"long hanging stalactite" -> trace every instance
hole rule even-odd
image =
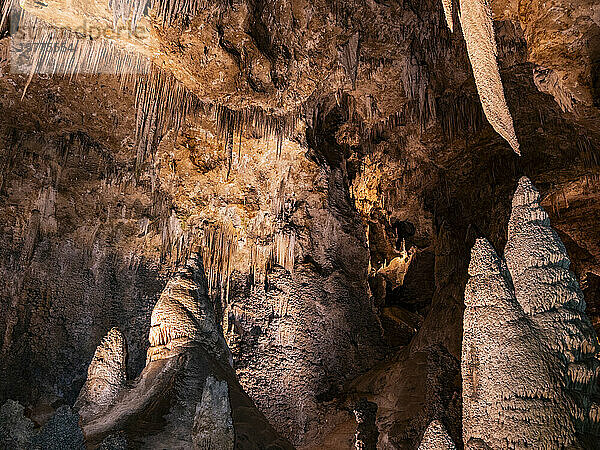
[[[505,98],[504,91],[497,61],[498,54],[493,24],[490,0],[460,0],[460,9],[459,18],[481,103],[486,117],[492,126],[510,145],[515,152],[520,155],[520,147],[514,128],[513,120]],[[448,26],[453,32],[453,5],[452,0],[441,0]]]

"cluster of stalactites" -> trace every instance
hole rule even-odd
[[[534,444],[539,448],[560,448],[576,446],[580,438],[598,432],[597,404],[592,403],[598,375],[597,338],[589,319],[585,316],[583,299],[576,280],[568,270],[568,256],[539,203],[539,195],[529,180],[522,178],[514,197],[505,261],[499,257],[486,239],[478,239],[472,251],[468,281],[465,291],[464,333],[461,363],[463,380],[463,437],[467,448],[478,448],[480,441],[492,448],[524,448]]]
[[[262,137],[275,137],[279,150],[285,137],[292,135],[296,128],[298,114],[283,116],[269,114],[260,108],[250,107],[237,111],[221,105],[205,103],[170,73],[157,67],[144,55],[123,49],[114,41],[102,38],[90,39],[64,28],[57,28],[20,8],[17,1],[9,0],[2,4],[2,23],[6,22],[12,11],[19,11],[10,17],[19,21],[17,28],[27,30],[28,39],[26,47],[16,39],[11,40],[11,55],[23,54],[26,58],[13,58],[13,62],[20,65],[13,70],[28,72],[29,77],[23,93],[23,98],[35,73],[64,76],[75,76],[86,73],[95,74],[100,73],[115,74],[120,78],[122,89],[135,93],[137,154],[136,161],[138,168],[144,163],[168,130],[173,129],[177,132],[184,122],[188,114],[202,114],[215,121],[220,137],[226,138],[228,144],[233,143],[233,136],[248,131]],[[137,1],[131,4],[125,0],[114,0],[111,4],[115,15],[115,23],[120,19],[132,21],[132,27],[146,6],[144,2]],[[159,3],[160,8],[185,8],[194,2],[166,2]],[[199,9],[204,2],[198,0]]]
[[[497,49],[493,24],[490,0],[460,0],[460,11],[459,18],[475,80],[477,89],[485,116],[494,129],[507,141],[516,153],[520,154],[519,144],[516,136],[512,117],[507,105],[497,60]],[[452,0],[442,0],[446,20],[451,31],[454,29]]]

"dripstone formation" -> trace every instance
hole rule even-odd
[[[233,449],[237,435],[238,448],[252,448],[269,444],[284,448],[291,448],[287,442],[277,436],[261,413],[256,410],[252,402],[242,390],[230,365],[227,347],[215,321],[214,310],[206,292],[206,284],[202,276],[200,259],[196,256],[189,259],[169,280],[154,309],[149,337],[150,345],[146,367],[136,379],[125,385],[123,378],[124,347],[121,334],[113,328],[97,349],[88,372],[88,378],[76,404],[79,408],[86,442],[106,444],[112,435],[124,432],[129,441],[148,448],[164,448]]]
[[[594,402],[597,392],[598,360],[597,336],[586,315],[583,296],[574,275],[569,271],[569,260],[562,242],[550,225],[547,215],[539,204],[539,194],[529,179],[522,177],[513,198],[508,240],[505,251],[506,262],[498,256],[489,242],[482,238],[477,240],[471,254],[468,282],[465,291],[464,331],[461,363],[463,383],[463,438],[467,448],[531,448],[592,448],[598,440],[597,406]]]
[[[172,449],[350,450],[599,448],[600,400],[597,393],[600,319],[600,2],[598,0],[0,0],[0,406],[0,448]]]

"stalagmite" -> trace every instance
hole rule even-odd
[[[245,448],[271,448],[292,449],[289,443],[279,437],[240,386],[231,365],[230,352],[219,329],[202,273],[202,266],[197,254],[174,274],[163,291],[152,313],[147,363],[141,374],[121,389],[115,397],[102,396],[109,403],[106,408],[97,409],[88,414],[80,414],[86,442],[92,449],[123,429],[142,448],[234,449],[234,442],[244,442]],[[107,364],[93,361],[90,372],[96,374]],[[79,397],[98,397],[95,392],[88,393],[88,382]]]
[[[528,178],[522,177],[513,198],[504,262],[485,239],[478,239],[473,249],[469,269],[470,278],[466,286],[462,358],[463,394],[463,438],[467,448],[581,448],[598,441],[598,406],[595,402],[599,369],[597,336],[585,312],[585,302],[577,281],[569,269],[570,262],[563,244],[551,226],[547,215],[539,203],[540,195]]]
[[[207,299],[201,298],[200,285],[200,264],[197,257],[191,257],[174,275],[168,282],[152,312],[149,336],[150,347],[147,353],[147,362],[168,357],[177,351],[181,347],[185,347],[191,344],[199,344],[220,361],[225,364],[229,364],[231,356],[224,339],[219,330],[212,305]]]
[[[126,353],[125,338],[117,328],[112,328],[103,339],[101,343],[97,348],[89,367],[87,379],[74,406],[82,417],[85,417],[96,414],[112,404],[125,385],[126,379]]]
[[[478,92],[485,115],[491,125],[511,146],[516,153],[520,154],[519,145],[514,129],[513,120],[505,99],[504,92],[497,61],[497,49],[493,25],[490,0],[460,0],[460,13],[459,17],[466,43],[467,50],[471,64]]]
[[[232,450],[234,447],[234,431],[229,398],[228,386],[226,381],[219,381],[210,375],[206,380],[200,403],[196,407],[194,420],[193,439],[196,449],[201,450],[210,450],[214,449],[227,450]]]
[[[417,450],[455,450],[456,447],[443,424],[438,420],[433,420],[426,429],[421,442]]]
[[[498,256],[488,241],[484,239],[478,239],[473,247],[469,269],[470,278],[465,289],[464,329],[461,361],[463,382],[463,438],[467,448],[479,448],[476,443],[483,442],[492,449],[511,448],[522,448],[535,444],[536,448],[549,449],[572,445],[575,441],[575,428],[569,412],[573,404],[560,391],[560,380],[556,375],[560,368],[560,361],[546,353],[537,333],[516,300],[505,263]]]
[[[597,425],[590,422],[590,395],[596,394],[599,369],[598,354],[599,350],[598,339],[590,320],[585,314],[585,303],[582,292],[574,275],[569,269],[570,263],[566,250],[556,231],[552,228],[547,214],[539,204],[540,198],[539,193],[528,178],[522,177],[513,198],[505,256],[513,280],[516,298],[534,326],[539,330],[546,353],[553,355],[561,362],[559,382],[565,386],[564,390],[576,406],[571,411],[577,432],[584,435]]]

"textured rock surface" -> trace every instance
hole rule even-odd
[[[498,66],[497,57],[498,52],[492,18],[491,0],[461,0],[459,16],[477,88],[486,118],[498,133],[505,138],[516,153],[520,154],[519,145],[514,129],[513,120],[505,99],[504,91]]]
[[[112,404],[120,392],[125,387],[126,377],[126,360],[127,356],[125,338],[117,328],[112,328],[104,338],[95,353],[88,369],[88,375],[85,383],[74,406],[82,417],[96,414],[104,408]]]
[[[568,270],[570,262],[563,244],[551,226],[547,215],[539,204],[539,194],[528,178],[523,177],[519,181],[513,200],[505,251],[506,263],[497,256],[490,243],[484,239],[478,239],[472,251],[469,269],[470,278],[465,291],[464,336],[461,362],[463,381],[463,438],[466,445],[475,448],[482,442],[492,448],[523,448],[533,445],[545,448],[593,446],[598,438],[595,398],[597,390],[598,362],[597,336],[585,312],[583,295],[573,274]]]
[[[185,346],[191,343],[199,343],[207,352],[211,353],[224,364],[230,364],[230,351],[217,325],[217,321],[212,303],[203,298],[205,294],[201,292],[201,270],[198,265],[197,257],[189,259],[171,278],[168,282],[152,312],[150,330],[148,339],[150,344],[148,351],[147,362],[160,359],[176,350],[178,346]]]
[[[513,185],[524,173],[537,183],[545,207],[566,246],[583,289],[593,323],[600,324],[600,254],[598,228],[599,122],[594,100],[596,55],[594,1],[573,0],[491,1],[499,73],[524,157],[518,158],[485,119],[454,4],[455,32],[450,33],[441,0],[388,1],[236,1],[228,2],[158,2],[140,26],[151,28],[154,66],[151,77],[75,76],[65,78],[14,73],[8,56],[10,37],[1,35],[0,206],[0,399],[18,398],[37,427],[43,425],[58,405],[74,403],[96,348],[110,327],[119,327],[128,342],[128,376],[135,395],[146,392],[135,380],[155,380],[169,392],[188,392],[182,384],[169,382],[169,373],[187,373],[197,402],[204,389],[202,369],[215,362],[197,340],[176,348],[179,358],[156,359],[144,373],[151,311],[167,281],[195,249],[200,250],[216,321],[232,351],[234,368],[242,389],[228,369],[215,379],[228,381],[236,437],[252,439],[265,418],[300,448],[352,448],[356,426],[352,408],[361,396],[378,404],[379,447],[416,449],[430,421],[440,419],[458,448],[462,447],[459,364],[468,253],[477,236],[486,235],[497,249],[504,246]],[[121,44],[84,39],[79,59],[46,57],[40,60],[59,69],[88,68],[97,61],[139,69],[149,60],[112,51]],[[57,3],[22,2],[51,21],[93,16],[97,5],[99,22],[111,27],[128,2],[78,0],[76,15],[55,17]],[[132,446],[149,444],[170,411],[162,404],[147,417],[132,417],[123,425]],[[49,34],[70,45],[74,34],[53,31],[38,22],[33,36]],[[407,260],[401,249],[402,239],[414,254]],[[23,46],[16,58],[28,68]],[[174,16],[166,20],[165,8],[175,8]],[[126,399],[139,406],[134,394]]]
[[[572,405],[561,391],[559,374],[560,364],[552,355],[548,355],[535,328],[527,319],[515,297],[506,265],[498,256],[488,241],[484,239],[478,239],[473,249],[469,269],[470,278],[465,291],[465,305],[463,345],[461,361],[463,382],[463,439],[468,448],[480,440],[492,448],[523,448],[534,443],[544,448],[552,448],[575,445],[576,441],[574,424],[570,412]]]
[[[357,424],[357,430],[355,435],[354,448],[358,450],[369,450],[376,449],[379,433],[376,426],[377,408],[377,404],[366,400],[365,398],[361,398],[355,406],[353,410]]]
[[[226,381],[218,381],[210,375],[206,380],[200,403],[197,405],[194,419],[193,438],[195,448],[205,450],[217,448],[225,450],[232,450],[234,447],[234,431],[229,398],[228,386]]]
[[[34,434],[34,423],[24,415],[24,408],[20,403],[13,400],[7,400],[0,408],[0,447],[2,448],[19,450],[28,448]]]
[[[52,450],[66,449],[85,450],[84,438],[81,427],[79,425],[79,415],[68,406],[62,406],[56,410],[55,414],[50,419],[35,436],[32,440],[30,449],[41,450],[47,449]]]
[[[456,448],[455,444],[449,436],[443,424],[437,420],[433,420],[429,425],[426,430],[420,445],[419,444],[418,450],[455,450]]]
[[[202,274],[201,262],[197,253],[177,270],[167,284],[155,306],[152,316],[153,324],[149,334],[150,345],[146,367],[136,379],[124,386],[111,398],[103,397],[103,408],[84,409],[82,415],[83,429],[88,444],[112,445],[109,438],[122,430],[126,432],[128,441],[146,448],[191,448],[210,449],[214,448],[233,449],[236,435],[239,448],[278,445],[282,448],[290,448],[289,444],[278,436],[240,387],[227,355],[228,349],[221,333],[218,329],[211,299],[207,295],[207,286]],[[85,384],[79,399],[89,398],[88,386],[97,380],[97,362],[94,358],[89,371],[92,377]],[[106,338],[99,348],[104,353],[109,343]],[[235,431],[234,423],[240,423],[240,432]],[[116,334],[111,330],[108,337],[114,339]]]

